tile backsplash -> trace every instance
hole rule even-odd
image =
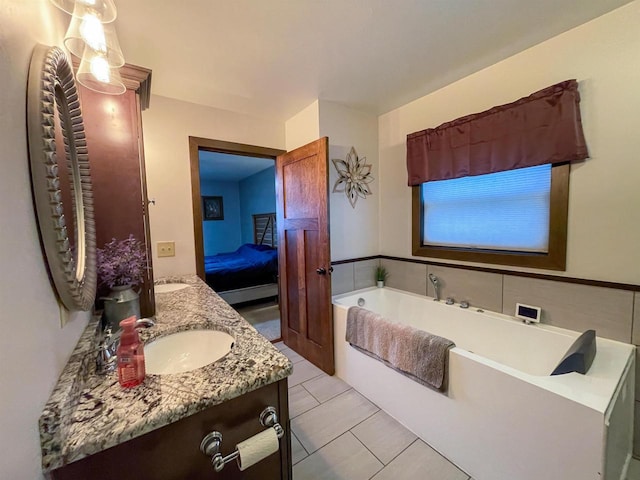
[[[393,260],[381,259],[381,265],[385,267],[389,274],[386,285],[390,287],[423,295],[426,295],[427,289],[427,268],[426,264],[402,262]]]
[[[375,276],[376,267],[380,264],[378,259],[372,259],[357,262],[353,264],[354,266],[354,282],[356,290],[376,285]]]
[[[542,307],[542,322],[580,332],[590,329],[596,330],[598,336],[640,346],[640,291],[579,284],[562,281],[562,277],[552,280],[473,270],[384,258],[335,265],[332,280],[333,295],[375,285],[373,272],[378,263],[384,266],[389,274],[386,286],[423,295],[434,296],[433,286],[427,280],[427,274],[432,273],[438,277],[440,284],[440,299],[451,297],[457,302],[466,300],[472,305],[513,316],[516,302]],[[635,424],[634,455],[640,458],[640,376],[640,361],[636,361]]]
[[[369,259],[334,265],[331,277],[332,295],[335,295],[373,286],[376,286],[375,275],[375,270],[379,263],[379,259]]]
[[[504,275],[504,290],[502,313],[514,315],[516,302],[542,307],[542,323],[582,332],[589,329],[594,329],[598,336],[629,343],[631,342],[631,336],[634,296],[634,292],[616,289],[531,278]]]
[[[440,286],[440,299],[451,297],[457,302],[466,301],[472,306],[479,307],[489,310],[498,312],[502,311],[502,275],[488,272],[472,271],[440,266],[428,265],[428,274],[434,274],[438,279]],[[434,297],[435,293],[432,283],[428,281],[428,296]]]
[[[632,338],[632,343],[636,345],[640,345],[640,292],[635,292],[634,311],[633,321]]]
[[[351,263],[333,265],[333,271],[331,274],[331,281],[332,295],[340,294],[355,290],[354,269],[355,262]],[[372,284],[373,282],[373,275],[372,277]]]

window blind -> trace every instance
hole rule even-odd
[[[422,183],[423,221],[423,245],[528,252],[548,252],[551,173],[551,164],[470,177]]]

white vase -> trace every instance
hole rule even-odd
[[[379,288],[383,288],[384,286],[384,281],[378,280],[377,283],[377,287]]]

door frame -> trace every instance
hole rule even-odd
[[[189,136],[189,147],[191,182],[194,237],[196,268],[197,275],[205,282],[204,255],[203,221],[201,193],[200,184],[199,151],[202,150],[221,153],[256,157],[272,159],[275,167],[276,156],[286,153],[286,150],[271,148],[212,139]]]

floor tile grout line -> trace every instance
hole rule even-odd
[[[367,447],[363,440],[361,440],[355,432],[352,432],[355,437],[383,464],[385,468],[394,460],[414,443],[421,438],[419,437],[409,430],[407,430],[413,434],[416,438],[413,440],[404,448],[394,456],[386,463],[381,459],[377,455]],[[379,411],[367,418],[370,418],[378,413],[382,412],[386,413],[381,408]],[[356,428],[359,424],[354,426],[350,431]],[[364,419],[362,423],[368,419]]]
[[[359,394],[359,392],[351,387],[347,390],[329,399],[324,402],[320,402],[305,388],[303,384],[298,384],[303,388],[317,401],[319,402],[319,405],[315,406],[314,408],[321,406],[338,397],[341,395],[345,394],[351,390]],[[366,397],[363,396],[367,401]]]
[[[372,475],[369,479],[381,472],[386,466],[386,465],[381,459],[376,456],[374,452],[369,449],[365,443],[357,436],[355,432],[351,431],[356,427],[354,427],[348,431],[356,438],[356,439],[375,459],[379,461],[382,466],[382,468],[380,469]]]
[[[316,449],[310,453],[295,434],[293,428],[291,428],[291,433],[297,439],[307,456],[297,462],[296,465],[318,452],[329,444],[343,436],[347,433],[351,433],[364,448],[382,465],[382,468],[375,472],[369,479],[370,480],[386,468],[404,452],[414,444],[419,441],[423,443],[431,449],[460,472],[467,476],[467,480],[471,480],[471,476],[429,444],[416,435],[416,438],[397,454],[392,458],[386,464],[372,452],[356,434],[353,430],[380,412],[386,412],[368,399],[367,397],[351,386],[346,390],[322,402],[313,395],[303,384],[313,380],[323,375],[321,374],[317,376],[307,380],[294,386],[300,386],[311,395],[311,397],[319,403],[313,407],[292,418],[296,418],[317,408],[327,403],[331,400],[352,390],[373,405],[377,410],[341,434]],[[416,433],[409,431],[414,435]]]
[[[304,383],[310,382],[317,379],[322,376],[327,374],[323,372],[318,375],[292,386],[288,387],[288,390],[297,386],[301,386],[318,404],[290,419],[297,418],[303,414],[308,413],[330,401],[352,390],[373,405],[377,410],[365,418],[337,437],[324,444],[310,453],[298,438],[300,444],[307,454],[307,458],[337,439],[349,431],[384,467],[373,475],[376,475],[418,440],[421,441],[458,470],[468,477],[467,480],[471,479],[470,475],[429,444],[416,435],[416,439],[396,455],[386,464],[373,453],[360,439],[352,430],[354,429],[381,411],[387,413],[370,400],[363,394],[347,383],[344,383],[350,387],[348,389],[322,401],[315,396],[305,387]],[[291,429],[292,436],[294,434],[293,428]],[[414,435],[416,434],[410,430],[409,431]]]
[[[380,410],[378,410],[367,417],[352,427],[336,437],[330,440],[326,443],[319,447],[311,453],[308,455],[311,455],[319,450],[343,435],[348,432],[351,432],[351,429],[354,428],[359,425],[364,421],[365,421],[379,411]],[[324,404],[321,404],[315,407],[313,408],[315,409]],[[301,441],[301,446],[302,444],[306,451],[306,449],[302,443]],[[310,412],[312,409],[304,413]],[[292,432],[293,434],[293,428],[291,428]],[[352,433],[354,436],[356,435]]]
[[[314,400],[318,402],[318,405],[314,405],[314,406],[294,416],[290,416],[290,421],[298,417],[305,413],[309,412],[314,409],[326,403],[332,399],[337,397],[342,394],[346,393],[347,391],[352,390],[357,391],[350,386],[348,389],[333,396],[325,400],[324,402],[315,397],[303,384],[310,381],[314,379],[311,379],[304,382],[296,385],[292,387],[288,387],[288,394],[290,389],[299,386],[303,388]],[[320,376],[313,378],[316,379],[320,377]]]
[[[314,378],[310,378],[310,379],[300,384],[307,392],[317,403],[318,401],[318,405],[321,405],[325,402],[321,402],[319,398],[315,398],[317,397],[312,393],[310,392],[308,388],[303,385],[306,383],[321,377],[318,374],[318,376]]]
[[[334,438],[330,440],[326,443],[319,447],[311,453],[308,455],[310,455],[316,452],[341,436],[345,434],[344,433],[350,432],[360,441],[356,435],[354,434],[356,433],[351,432],[351,430],[370,418],[381,410],[376,406],[377,410],[370,415],[363,419],[359,422],[351,427],[351,428]],[[306,413],[311,412],[312,410],[319,407],[323,405],[323,403],[321,403],[311,409],[310,409],[303,413]],[[303,442],[300,442],[303,447],[306,451],[306,449],[302,443]],[[293,432],[293,428],[291,428],[292,434]],[[365,397],[364,397],[365,399],[367,398]],[[342,392],[345,393],[347,392]]]
[[[313,394],[309,389],[304,386],[304,383],[307,383],[318,379],[320,376],[313,378],[302,383],[301,385],[308,391],[311,396],[317,400],[321,404],[325,403],[343,393],[354,388],[344,382],[348,387],[347,389],[341,392],[339,392],[328,398],[323,401],[322,401],[314,395]],[[329,376],[327,377],[331,377],[333,376]]]
[[[329,398],[324,401],[322,401],[313,394],[309,389],[304,386],[304,383],[307,383],[317,379],[321,377],[319,376],[312,379],[308,380],[304,382],[301,384],[306,391],[317,401],[318,401],[320,405],[328,401],[332,398],[336,397],[338,394],[333,396]]]
[[[295,434],[292,428],[291,431],[291,435],[296,438],[296,439],[306,454],[306,456],[294,463],[292,461],[292,466],[293,466],[299,463],[310,456],[306,449],[302,443]]]
[[[381,411],[377,406],[375,407],[378,408],[378,409],[367,417],[365,418],[349,429],[349,431],[355,428],[360,425],[364,422],[371,418],[375,415]],[[357,434],[356,436],[354,432],[354,437],[355,435],[357,439]]]
[[[294,420],[293,419],[298,417],[305,413],[306,413],[323,404],[320,402],[311,395],[306,388],[305,389],[302,383],[297,385],[293,387],[289,387],[288,390],[288,396],[291,388],[295,388],[295,387],[299,386],[308,393],[312,396],[312,398],[318,402],[318,404],[294,416],[290,416],[290,420]]]
[[[299,414],[294,417],[290,417],[290,421],[301,416],[302,415],[312,411],[313,410],[323,405],[329,401],[325,402],[320,402],[316,405],[309,409]],[[332,398],[337,398],[338,396],[348,392],[349,390],[353,390],[357,392],[355,389],[351,388],[350,389]],[[302,384],[300,384],[295,386],[300,386],[304,389],[306,390]],[[314,400],[319,401],[313,397],[314,396],[310,394]]]
[[[425,441],[418,437],[418,440],[420,440],[424,443],[441,457],[453,466],[458,470],[469,477],[470,478],[471,476],[465,471],[453,462],[447,457],[434,447]]]
[[[317,449],[312,453],[308,454],[308,456],[298,462],[299,463],[311,457],[330,444],[335,441],[339,439],[349,433],[355,438],[357,442],[362,443],[355,435],[351,430],[347,430],[330,441],[323,445]],[[374,476],[383,470],[385,467],[384,463],[379,460],[373,453],[369,451],[369,449],[364,446],[366,450],[372,453],[373,457],[377,460],[382,464],[382,468],[379,469],[374,475]]]
[[[310,379],[305,382],[301,383],[300,385],[311,397],[317,401],[319,405],[321,405],[325,402],[322,402],[313,395],[303,384],[307,382],[312,380],[314,379]],[[317,378],[319,377],[314,377]]]
[[[322,404],[317,404],[319,405],[315,405],[307,410],[306,410],[303,412],[299,413],[299,414],[292,417],[290,417],[290,420],[297,418],[305,413],[306,413],[314,409],[315,408],[319,407]]]
[[[311,395],[319,404],[293,418],[297,418],[304,413],[307,413],[323,405],[332,399],[344,394],[352,390],[361,396],[374,406],[377,410],[353,426],[348,430],[342,434],[319,447],[310,454],[301,442],[300,443],[307,453],[309,457],[349,431],[381,464],[382,462],[383,468],[374,474],[375,477],[381,470],[385,468],[394,460],[417,441],[421,441],[454,467],[468,477],[467,480],[471,479],[470,475],[429,444],[416,435],[416,438],[406,447],[396,455],[386,464],[375,455],[359,438],[352,430],[354,429],[378,413],[385,411],[372,402],[364,395],[352,387],[345,391],[323,402],[321,402],[306,389],[302,383],[298,384]],[[416,434],[410,430],[409,431],[414,435]],[[294,434],[293,429],[291,429],[292,434]]]
[[[356,427],[354,427],[343,433],[350,433],[355,438],[358,443],[363,446],[365,450],[371,454],[382,466],[381,468],[377,470],[374,474],[369,477],[369,480],[370,480],[378,474],[383,470],[384,470],[386,466],[383,461],[378,458],[375,453],[374,453],[360,440],[356,434],[351,431]]]
[[[421,440],[420,437],[417,437],[411,442],[388,462],[383,469],[386,468],[403,453],[411,447],[416,442]]]
[[[377,409],[377,410],[367,417],[359,422],[351,428],[355,428],[358,425],[370,418],[377,413],[382,410],[376,405],[372,402],[366,397],[351,386],[349,389],[331,398],[324,402],[320,402],[319,404],[304,412],[304,413],[308,413],[314,409],[319,407],[338,397],[347,393],[352,390],[363,398]],[[301,386],[306,390],[302,384],[298,384]],[[295,417],[297,418],[303,414],[301,414]],[[311,396],[315,399],[315,397]]]
[[[296,364],[301,363],[306,360],[304,357],[301,357],[297,360],[293,360],[287,356],[286,352],[280,351],[283,355],[285,355],[290,362],[295,365]]]
[[[289,385],[287,389],[292,388],[296,386],[301,385],[305,382],[313,379],[317,378],[323,374],[325,373],[323,371],[323,373],[316,376],[300,382],[294,385]]]

